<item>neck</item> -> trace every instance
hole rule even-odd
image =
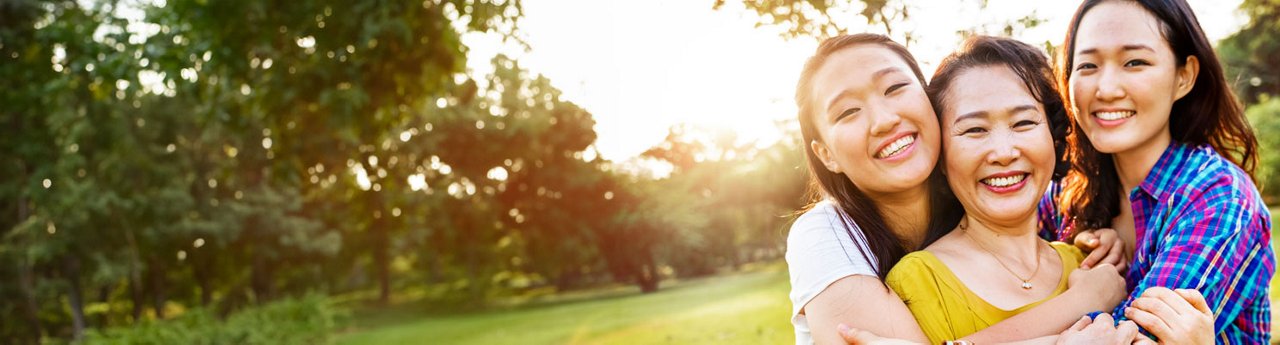
[[[888,226],[911,249],[918,248],[923,242],[927,234],[928,221],[931,217],[929,204],[928,181],[918,187],[895,193],[877,194],[872,196],[878,210],[883,215]]]
[[[1129,192],[1136,188],[1144,181],[1160,158],[1171,143],[1171,136],[1166,128],[1158,135],[1142,145],[1126,151],[1113,154],[1112,158],[1121,183],[1124,188],[1123,192],[1126,198]]]
[[[1012,222],[997,222],[981,220],[967,214],[961,222],[962,230],[976,242],[988,249],[1004,257],[1016,258],[1021,261],[1034,263],[1038,258],[1038,247],[1041,240],[1036,232],[1036,221],[1035,216]]]

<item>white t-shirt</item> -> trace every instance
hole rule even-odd
[[[854,275],[864,275],[876,277],[876,264],[867,260],[855,246],[855,242],[866,251],[871,260],[875,260],[866,244],[866,238],[857,226],[847,227],[837,212],[836,207],[831,201],[822,201],[803,214],[792,224],[788,237],[785,257],[787,262],[791,281],[790,297],[793,304],[791,321],[794,326],[797,344],[814,344],[806,318],[802,313],[805,305],[831,284],[842,278]],[[856,237],[851,239],[850,232]]]

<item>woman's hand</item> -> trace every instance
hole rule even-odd
[[[1125,310],[1125,315],[1159,339],[1164,344],[1214,344],[1214,324],[1215,318],[1203,296],[1198,290],[1190,289],[1171,290],[1163,287],[1150,287]]]
[[[1058,337],[1057,344],[1121,344],[1128,345],[1134,342],[1136,338],[1145,338],[1138,331],[1137,327],[1132,321],[1123,321],[1113,327],[1114,321],[1109,314],[1104,313],[1098,315],[1096,319],[1091,319],[1087,316],[1083,317]]]
[[[1116,230],[1109,228],[1083,231],[1076,235],[1074,241],[1075,246],[1088,254],[1081,263],[1080,268],[1090,268],[1102,263],[1108,263],[1116,266],[1117,271],[1122,273],[1127,270],[1128,260],[1125,251],[1125,242],[1120,239]]]
[[[837,328],[844,340],[849,344],[880,345],[916,345],[917,343],[905,340],[880,337],[869,331],[849,328],[846,324],[839,324]]]
[[[1113,265],[1104,263],[1088,269],[1082,267],[1071,272],[1068,278],[1069,293],[1081,294],[1083,296],[1089,296],[1086,301],[1096,302],[1094,310],[1106,311],[1116,307],[1127,297],[1125,280]]]

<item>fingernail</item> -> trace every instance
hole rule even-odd
[[[1091,245],[1095,245],[1099,242],[1098,241],[1097,239],[1090,239],[1086,241],[1088,242],[1087,243]]]
[[[838,324],[837,328],[840,333],[848,333],[851,329],[850,327],[842,323],[840,324]]]

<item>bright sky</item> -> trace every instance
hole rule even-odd
[[[711,10],[713,1],[667,0],[526,0],[520,30],[532,49],[527,53],[475,34],[464,39],[472,48],[467,66],[475,73],[487,73],[489,58],[500,51],[516,57],[525,68],[548,77],[564,96],[594,114],[598,136],[596,146],[604,158],[616,161],[628,160],[663,140],[671,126],[680,124],[737,131],[740,140],[774,141],[783,134],[774,122],[796,116],[792,96],[801,66],[817,45],[808,38],[785,41],[777,33],[779,28],[755,27],[757,18],[737,1],[727,0],[723,10]],[[919,39],[910,47],[928,76],[937,62],[958,44],[956,30],[995,25],[1034,12],[1048,21],[1016,38],[1037,45],[1047,41],[1060,42],[1077,1],[1037,1],[989,0],[989,8],[978,10],[978,0],[913,2],[910,21],[894,26],[894,30],[912,30]],[[1189,0],[1207,34],[1215,41],[1235,32],[1248,19],[1236,11],[1241,0]],[[848,16],[852,33],[866,27],[861,16]]]

